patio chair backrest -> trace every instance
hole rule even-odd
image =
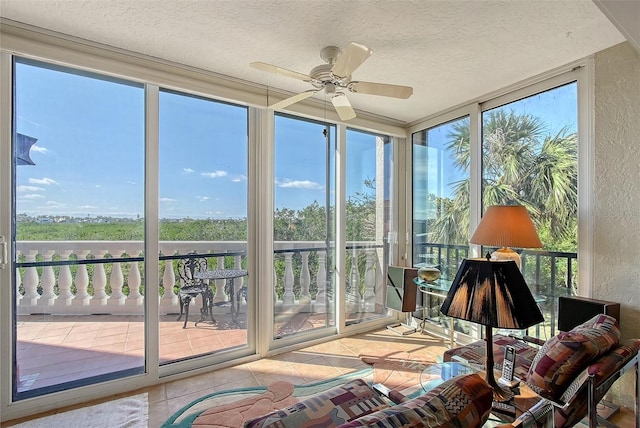
[[[181,284],[181,288],[202,284],[204,280],[195,277],[196,272],[205,272],[207,268],[207,262],[205,258],[197,257],[189,257],[191,258],[180,259],[178,263],[178,273]]]

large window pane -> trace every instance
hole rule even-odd
[[[275,173],[274,252],[275,305],[274,310],[274,339],[301,333],[306,331],[335,325],[333,269],[335,244],[334,199],[335,195],[332,178],[334,174],[335,128],[325,124],[276,115],[275,122],[275,154],[274,167]]]
[[[247,331],[248,277],[242,274],[225,280],[231,271],[247,271],[247,167],[248,163],[247,108],[168,91],[160,91],[159,163],[160,269],[161,287],[159,342],[161,364],[247,345]],[[190,266],[202,273],[206,271],[215,275],[209,279],[197,278]],[[194,265],[191,261],[201,262]]]
[[[469,192],[470,169],[469,117],[465,117],[412,134],[413,157],[413,259],[415,267],[439,270],[441,277],[423,290],[445,296],[462,260],[468,254],[470,198]],[[443,299],[433,294],[419,293],[422,310],[416,316],[427,318],[423,322],[431,321],[430,326],[433,331],[445,334],[450,338],[452,334],[452,321],[442,316],[439,310]],[[467,323],[455,320],[455,329],[465,333],[470,331]]]
[[[553,335],[557,316],[557,296],[574,294],[577,287],[576,279],[577,267],[577,149],[577,83],[573,82],[484,112],[482,116],[482,196],[484,208],[498,204],[520,204],[527,208],[536,226],[545,251],[515,249],[522,255],[522,270],[529,285],[543,311],[545,323],[534,328],[536,334],[544,339]]]
[[[470,169],[469,118],[462,118],[413,134],[413,201],[414,265],[418,267],[423,266],[432,266],[440,269],[443,279],[452,280],[462,259],[467,253],[469,234],[469,197]]]
[[[389,247],[384,245],[389,232],[394,232],[392,218],[395,205],[391,198],[392,193],[393,147],[391,138],[348,129],[347,134],[346,179],[346,193],[347,197],[346,210],[347,271],[349,275],[346,292],[347,298],[347,323],[352,324],[387,315],[385,304],[385,291],[386,265],[390,263]]]
[[[15,236],[16,251],[14,288],[14,396],[19,399],[144,372],[144,187],[144,92],[141,85],[25,60],[15,62],[15,132],[13,140],[15,173]]]

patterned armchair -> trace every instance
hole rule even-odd
[[[553,410],[553,423],[556,428],[573,426],[587,416],[589,420],[589,426],[594,428],[598,425],[597,404],[617,379],[626,372],[635,369],[636,389],[640,388],[640,339],[633,339],[618,344],[619,332],[615,319],[607,315],[601,314],[565,333],[561,333],[550,339],[538,350],[517,339],[498,335],[495,339],[494,354],[497,363],[495,368],[500,369],[504,354],[504,345],[515,345],[517,350],[516,375],[541,397],[540,401],[511,424],[501,426],[535,426],[540,416]],[[484,342],[480,341],[467,346],[451,349],[445,352],[444,361],[463,359],[477,363],[484,363]],[[636,392],[636,427],[640,428],[640,400]]]
[[[480,427],[487,421],[491,410],[492,390],[478,374],[467,374],[455,377],[444,382],[433,389],[415,398],[401,400],[399,404],[393,405],[387,402],[370,386],[362,380],[356,380],[308,398],[291,406],[245,422],[244,428],[329,428],[333,427],[346,428],[367,426],[439,428]]]

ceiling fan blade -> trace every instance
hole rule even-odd
[[[251,68],[252,67],[260,70],[278,74],[300,80],[305,81],[310,81],[312,80],[310,76],[290,70],[277,66],[261,62],[254,62],[250,63]]]
[[[410,97],[413,93],[413,87],[370,82],[359,82],[355,81],[350,83],[348,87],[352,92],[359,93],[383,96],[406,99]]]
[[[269,106],[270,108],[277,109],[281,109],[310,97],[317,93],[320,90],[310,90],[303,92],[288,98]]]
[[[334,107],[340,119],[344,121],[352,119],[356,117],[356,114],[351,105],[348,99],[344,93],[338,93],[333,96],[331,100]]]
[[[347,47],[338,57],[332,67],[331,71],[336,77],[343,78],[350,76],[354,70],[355,70],[374,52],[365,46],[354,42],[351,42]]]

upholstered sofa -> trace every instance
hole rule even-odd
[[[469,374],[456,377],[444,382],[433,389],[411,400],[401,396],[395,399],[401,403],[395,404],[382,396],[362,380],[355,380],[299,402],[294,405],[245,422],[244,426],[248,428],[284,428],[339,427],[343,428],[366,426],[393,427],[440,427],[444,428],[481,427],[487,420],[491,410],[492,390],[479,374]]]
[[[604,396],[614,382],[625,372],[635,369],[636,389],[640,387],[639,355],[640,339],[634,339],[619,343],[620,333],[615,318],[602,314],[596,316],[567,332],[562,332],[547,341],[538,348],[516,338],[500,335],[494,335],[494,357],[497,370],[501,369],[505,346],[510,345],[516,347],[515,375],[540,396],[540,401],[534,406],[538,414],[553,411],[554,426],[558,428],[574,426],[587,415],[591,427],[597,427],[597,404]],[[466,361],[471,363],[484,364],[485,358],[485,341],[478,341],[468,345],[446,350],[443,356],[444,361]],[[513,426],[525,426],[530,423],[534,425],[533,415],[537,413],[528,411],[514,422]],[[640,428],[640,404],[636,393],[636,427]]]

